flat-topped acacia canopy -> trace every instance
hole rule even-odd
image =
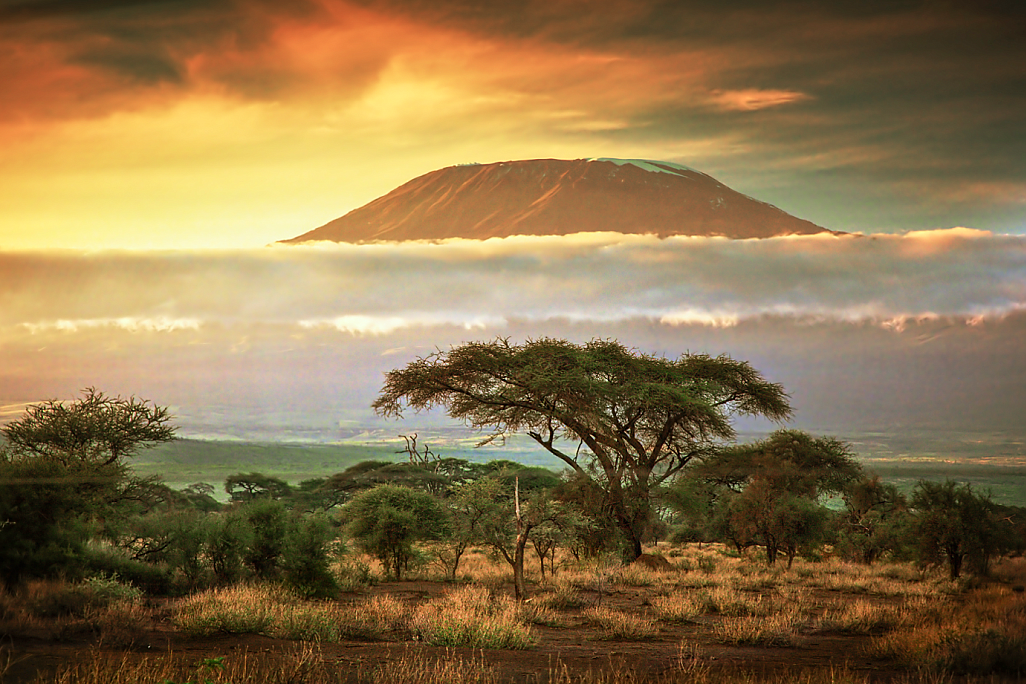
[[[443,405],[448,415],[489,433],[485,440],[523,432],[582,476],[601,486],[618,526],[628,541],[627,555],[632,559],[641,553],[641,536],[649,516],[651,490],[684,468],[692,459],[735,437],[730,418],[736,415],[760,415],[778,422],[792,415],[783,386],[768,382],[749,364],[723,355],[685,354],[675,360],[640,353],[612,340],[594,340],[581,346],[564,340],[544,338],[517,344],[501,338],[488,342],[471,342],[415,360],[402,369],[391,370],[373,407],[379,415],[401,417],[404,405],[418,411]],[[563,439],[579,443],[573,453],[560,447]]]

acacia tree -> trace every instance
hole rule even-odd
[[[821,494],[844,494],[862,472],[847,443],[828,437],[817,438],[798,430],[778,430],[764,440],[721,450],[689,470],[688,477],[676,483],[676,501],[705,487],[713,499],[713,525],[718,533],[740,547],[754,544],[765,548],[767,564],[774,564],[778,552],[786,553],[789,567],[800,547],[812,545],[825,533],[827,513],[817,502]]]
[[[782,386],[768,382],[745,361],[688,353],[675,360],[639,353],[611,340],[595,340],[583,345],[547,338],[516,345],[506,339],[469,343],[414,360],[404,368],[390,371],[373,407],[380,416],[401,417],[404,405],[418,411],[442,405],[450,416],[490,433],[483,443],[515,433],[525,433],[582,477],[595,482],[605,494],[605,502],[625,540],[625,561],[640,556],[643,533],[650,519],[652,490],[684,468],[693,458],[736,436],[730,420],[735,415],[760,415],[780,421],[792,413]]]
[[[167,409],[136,398],[110,397],[92,388],[85,389],[82,398],[73,402],[49,401],[27,407],[25,415],[0,429],[7,443],[0,449],[0,581],[13,583],[28,577],[72,572],[80,561],[86,533],[77,527],[87,518],[103,518],[108,524],[120,517],[127,502],[146,510],[157,502],[152,481],[131,476],[126,461],[141,449],[175,439]]]
[[[994,505],[989,495],[976,493],[969,484],[959,484],[951,480],[941,483],[920,480],[917,484],[912,496],[911,505],[914,517],[912,528],[913,538],[921,559],[925,562],[947,563],[951,581],[959,578],[964,560],[968,562],[970,570],[981,576],[988,575],[991,558],[1000,554],[1005,541],[994,515]]]
[[[168,409],[137,398],[110,397],[90,386],[84,390],[82,398],[73,402],[50,400],[27,407],[25,416],[3,427],[2,431],[13,453],[54,459],[66,466],[84,462],[98,466],[109,466],[134,455],[138,450],[174,439],[175,428],[171,424]]]
[[[413,545],[417,541],[432,541],[440,539],[447,531],[449,522],[440,503],[429,493],[395,485],[380,485],[356,495],[342,510],[348,525],[350,534],[362,550],[377,557],[383,565],[397,580],[401,580],[403,572],[417,555]]]

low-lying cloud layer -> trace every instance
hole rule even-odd
[[[225,252],[175,253],[7,253],[0,256],[0,322],[3,338],[106,327],[142,332],[162,332],[216,325],[286,324],[299,331],[324,327],[354,334],[384,334],[410,326],[454,325],[472,329],[500,329],[508,319],[604,322],[645,319],[665,324],[735,325],[743,320],[770,315],[805,321],[867,322],[892,327],[911,319],[952,318],[979,321],[1026,310],[1026,238],[957,229],[895,236],[819,236],[740,241],[702,238],[658,238],[607,234],[580,235],[574,238],[519,237],[501,240],[377,245],[328,245]]]
[[[54,397],[69,398],[85,385],[171,404],[187,435],[336,439],[340,425],[377,425],[369,407],[386,371],[432,351],[473,339],[559,337],[581,342],[597,337],[615,338],[644,352],[673,357],[686,352],[725,353],[745,360],[790,391],[800,427],[822,428],[1020,429],[1026,389],[1026,238],[958,229],[900,236],[822,236],[743,241],[702,238],[665,239],[605,234],[424,244],[281,246],[240,252],[0,252],[0,406]]]

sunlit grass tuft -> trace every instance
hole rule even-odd
[[[413,616],[412,627],[427,643],[438,646],[463,646],[477,648],[525,649],[533,646],[537,641],[530,628],[524,621],[519,606],[509,597],[492,595],[485,587],[467,586],[455,590],[443,597],[429,602],[419,607]]]
[[[603,632],[604,638],[612,640],[646,640],[656,637],[659,633],[658,625],[651,619],[602,606],[586,609],[583,614],[587,621],[599,627]]]

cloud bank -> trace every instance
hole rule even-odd
[[[592,233],[571,238],[521,237],[481,242],[457,240],[437,244],[325,245],[222,252],[0,253],[0,327],[5,337],[108,327],[132,331],[163,332],[214,325],[239,326],[263,324],[291,325],[300,330],[329,327],[351,334],[386,334],[403,327],[453,325],[471,329],[500,329],[509,319],[605,322],[644,319],[668,325],[691,324],[727,326],[762,316],[779,316],[799,321],[865,322],[894,328],[914,319],[954,318],[972,321],[1003,317],[1026,308],[1026,237],[992,235],[963,228],[892,236],[818,236],[739,241],[711,238],[670,238]]]
[[[276,246],[257,250],[184,252],[0,252],[0,405],[74,395],[85,385],[171,404],[189,436],[223,436],[238,428],[248,437],[336,439],[339,426],[375,424],[369,408],[386,371],[432,351],[473,339],[559,337],[581,342],[597,337],[618,339],[645,352],[674,357],[684,352],[725,353],[745,360],[790,391],[800,424],[811,429],[894,426],[940,429],[1020,429],[1026,391],[1026,238],[957,229],[895,236],[821,236],[742,241],[589,234],[565,238],[528,237],[421,244]]]

